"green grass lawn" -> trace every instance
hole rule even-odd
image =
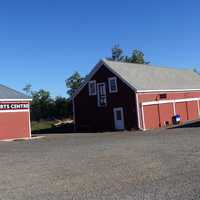
[[[57,121],[40,121],[38,122],[35,121],[31,122],[31,127],[33,132],[36,131],[38,131],[46,129],[52,128],[53,124],[57,123],[55,122]]]
[[[74,128],[72,121],[73,120],[68,119],[68,124],[66,119],[61,121],[59,120],[55,120],[47,121],[49,120],[33,121],[31,123],[32,133],[38,134],[43,133],[60,133],[73,132]]]

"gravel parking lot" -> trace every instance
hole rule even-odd
[[[43,139],[28,141],[6,142],[0,142],[0,199],[15,199],[19,200],[36,199],[62,199],[89,199],[93,200],[100,199],[116,199],[130,200],[135,199],[139,200],[154,199],[158,200],[163,199],[178,199],[183,200],[200,199],[200,128],[197,127],[193,128],[183,128],[167,130],[158,130],[150,132],[126,132],[104,133],[60,134],[48,135]]]

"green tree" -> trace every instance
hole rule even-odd
[[[29,84],[27,84],[23,89],[27,95],[31,98],[32,98],[31,107],[31,120],[34,121],[44,120],[53,119],[60,119],[67,118],[72,116],[72,107],[71,103],[67,98],[59,96],[60,97],[53,98],[51,97],[50,92],[43,89],[41,89],[38,91],[32,91],[32,86]]]
[[[116,61],[120,61],[130,63],[147,64],[149,64],[149,62],[145,61],[144,54],[143,52],[137,49],[133,50],[131,56],[127,55],[123,55],[123,50],[119,45],[115,45],[112,49],[112,57],[107,59],[109,60]]]
[[[33,92],[32,93],[31,113],[31,115],[32,120],[40,121],[38,120],[42,119],[49,119],[53,117],[54,115],[54,102],[52,98],[51,97],[49,92],[42,89],[41,90]]]
[[[112,57],[107,59],[110,59],[108,60],[118,61],[122,61],[124,58],[123,53],[123,49],[119,47],[121,46],[117,45],[114,45],[112,49],[111,48],[112,52]]]
[[[25,85],[25,87],[23,89],[23,90],[29,98],[30,96],[31,98],[32,92],[32,85],[30,84],[29,84]]]
[[[70,113],[70,104],[68,100],[66,98],[62,97],[56,97],[55,99],[54,116],[55,118],[60,119],[66,118],[69,117]]]
[[[144,54],[143,52],[137,49],[136,49],[134,50],[133,50],[132,54],[129,58],[129,56],[125,56],[124,60],[123,61],[128,63],[132,63],[145,64],[149,64],[149,62],[145,61]]]
[[[69,96],[69,97],[73,97],[72,96],[81,85],[83,82],[85,78],[80,75],[79,72],[75,72],[75,73],[71,75],[73,76],[71,76],[65,81],[66,83],[66,87],[68,88],[67,92]]]

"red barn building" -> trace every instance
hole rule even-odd
[[[101,60],[90,73],[83,84],[77,91],[73,97],[74,116],[75,126],[76,130],[107,130],[140,129],[145,130],[168,126],[173,122],[172,120],[175,115],[180,115],[181,122],[184,122],[198,119],[200,115],[200,76],[191,70],[187,69],[178,69],[163,67],[157,67],[148,65],[124,63],[105,60]]]
[[[23,139],[30,139],[31,137],[30,115],[30,103],[31,99],[30,99],[25,95],[19,92],[7,87],[3,85],[0,85],[0,140],[4,140]]]

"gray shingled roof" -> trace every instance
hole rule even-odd
[[[134,64],[110,61],[106,60],[103,60],[104,64],[106,64],[108,68],[112,69],[115,72],[122,78],[126,81],[133,87],[138,90],[175,90],[196,89],[200,89],[200,75],[199,75],[191,70],[187,69],[179,69],[164,67],[158,67],[150,65]]]
[[[24,94],[8,87],[1,84],[0,85],[0,99],[31,99],[29,98]]]

